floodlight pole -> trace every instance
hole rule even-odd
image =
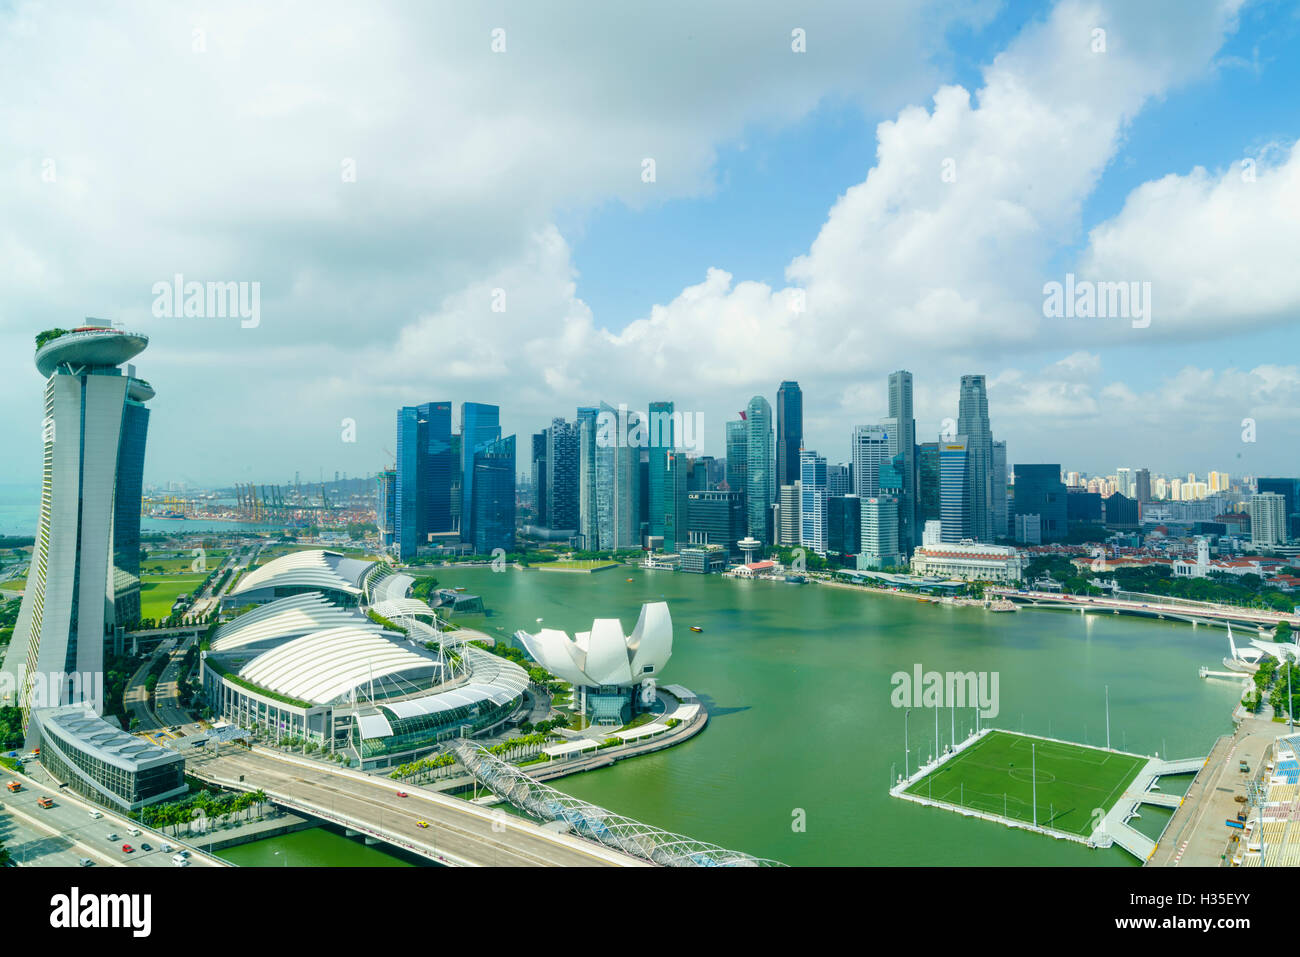
[[[938,706],[935,707],[935,713],[936,743],[934,758],[937,764],[938,761],[940,744],[939,737],[939,721]]]
[[[910,715],[910,709],[905,709],[905,772],[904,779],[906,780],[910,777],[909,770],[909,760],[910,750],[908,746],[908,719]]]
[[[1106,721],[1107,749],[1111,749],[1109,714],[1109,708],[1108,685],[1105,688],[1106,698]]]
[[[1036,745],[1031,742],[1031,767],[1032,789],[1033,811],[1033,824],[1037,826],[1036,809]]]
[[[952,744],[955,749],[955,702],[950,705],[951,711],[950,710],[951,724],[951,732],[950,736]]]

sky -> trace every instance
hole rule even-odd
[[[599,400],[640,410],[658,399],[704,417],[704,452],[724,454],[724,421],[789,378],[804,390],[805,446],[846,461],[852,427],[885,417],[888,372],[914,373],[918,441],[933,440],[955,414],[960,375],[986,374],[993,435],[1008,442],[1008,462],[1059,462],[1066,469],[1106,475],[1121,465],[1167,473],[1297,474],[1300,458],[1300,4],[1270,0],[786,2],[496,3],[0,3],[0,403],[0,484],[38,484],[42,383],[30,359],[35,333],[99,316],[151,337],[137,371],[155,387],[145,480],[207,484],[369,474],[392,463],[396,407],[433,400],[494,402],[526,451],[528,434]],[[259,295],[257,318],[170,315],[159,305],[179,274],[185,282],[241,283]],[[1045,316],[1049,288],[1077,283],[1132,283],[1148,308],[1123,317]]]

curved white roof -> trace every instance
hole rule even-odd
[[[280,694],[321,705],[342,699],[354,689],[380,679],[409,672],[424,671],[425,675],[411,677],[412,682],[420,680],[438,666],[435,660],[394,642],[372,631],[353,626],[347,626],[315,632],[288,642],[257,657],[238,672],[240,677],[254,684]]]
[[[342,608],[330,602],[319,592],[310,592],[280,599],[253,609],[219,629],[211,645],[211,651],[221,653],[265,642],[285,641],[325,629],[349,626],[361,630],[379,632],[383,630],[380,625],[350,609]]]
[[[426,603],[414,598],[399,598],[375,602],[371,607],[376,613],[385,618],[395,621],[405,616],[414,616],[435,617],[436,611]]]
[[[663,669],[672,652],[672,623],[666,602],[644,604],[631,636],[624,637],[621,625],[617,619],[596,619],[590,632],[578,633],[572,641],[565,632],[545,628],[534,635],[519,631],[518,636],[528,652],[541,666],[563,680],[580,685],[631,685],[656,674]]]
[[[354,596],[362,595],[360,583],[366,572],[375,563],[346,558],[341,553],[322,550],[309,550],[290,553],[279,557],[244,575],[228,595],[236,596],[268,588],[303,587],[342,592]]]
[[[371,600],[376,603],[404,599],[409,593],[415,578],[404,574],[392,574],[372,582],[370,589]]]
[[[462,650],[467,657],[473,680],[452,690],[405,700],[381,703],[380,708],[398,719],[435,714],[488,701],[500,707],[521,696],[529,683],[527,672],[515,663],[467,644]]]

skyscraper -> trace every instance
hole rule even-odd
[[[152,398],[153,390],[118,368],[146,349],[149,339],[90,320],[74,331],[51,330],[38,336],[35,363],[45,381],[44,398],[42,499],[27,585],[0,676],[0,705],[21,707],[25,724],[31,708],[84,703],[102,714],[105,641],[115,630],[114,503],[124,470],[132,472],[144,455],[138,419],[122,448],[127,403]],[[121,493],[130,499],[134,491],[124,487]]]
[[[800,450],[801,473],[800,482],[800,519],[801,527],[800,542],[802,546],[824,557],[827,550],[827,529],[826,514],[827,504],[826,459],[810,450]]]
[[[770,404],[763,396],[754,396],[749,402],[746,413],[747,435],[746,481],[747,485],[747,526],[749,535],[765,544],[773,543],[772,508],[777,491],[773,442],[772,413]]]
[[[463,402],[461,411],[462,505],[460,537],[462,541],[477,542],[479,536],[473,524],[477,519],[474,509],[474,484],[477,480],[475,469],[476,456],[490,444],[501,438],[498,406],[472,402]],[[512,471],[511,482],[513,487],[514,476]],[[513,445],[510,455],[513,460]]]
[[[897,435],[894,421],[888,418],[884,423],[873,425],[859,425],[854,428],[851,447],[854,493],[863,498],[876,495],[879,490],[879,472],[881,464],[897,453]]]
[[[397,505],[394,537],[398,544],[399,558],[412,558],[420,545],[427,544],[429,533],[453,530],[451,494],[454,465],[451,446],[451,402],[432,402],[399,409],[397,416]]]
[[[1251,523],[1251,540],[1253,545],[1267,547],[1285,544],[1287,539],[1286,504],[1284,496],[1274,492],[1261,492],[1253,495],[1249,501],[1248,507]]]
[[[927,521],[936,521],[940,519],[940,489],[939,442],[928,442],[920,445],[918,451],[917,471],[918,501],[918,523],[922,524]]]
[[[801,471],[800,453],[803,440],[802,393],[797,381],[782,381],[777,393],[777,405],[776,486],[792,484],[800,479]]]
[[[913,381],[911,372],[899,370],[890,374],[888,386],[889,405],[888,416],[895,421],[898,434],[897,447],[893,452],[903,455],[902,490],[899,496],[898,520],[900,545],[904,555],[910,555],[913,547],[919,543],[919,536],[916,531],[918,505],[917,496],[916,432],[913,405]]]
[[[1141,468],[1135,474],[1135,494],[1137,499],[1140,504],[1144,504],[1148,503],[1152,500],[1151,477],[1149,469]]]
[[[740,493],[743,498],[747,490],[748,436],[748,425],[742,414],[741,419],[726,422],[726,444],[725,479],[730,490]]]
[[[991,520],[993,539],[1006,538],[1009,534],[1008,517],[1008,483],[1007,450],[1005,441],[994,441],[992,445],[991,508]],[[1062,533],[1065,528],[1062,523]]]
[[[595,489],[598,549],[605,550],[636,548],[640,543],[641,513],[640,446],[630,440],[631,433],[638,428],[639,415],[622,407],[618,410],[601,402],[595,430]]]
[[[556,417],[547,431],[546,470],[547,524],[551,529],[578,531],[580,518],[580,455],[581,449],[579,425]]]
[[[970,507],[968,444],[966,436],[959,435],[951,439],[939,442],[938,449],[940,481],[940,509],[941,535],[943,543],[958,543],[965,539],[973,537],[969,527]]]
[[[1037,515],[1042,542],[1057,541],[1065,537],[1068,531],[1068,507],[1066,487],[1061,480],[1059,463],[1047,464],[1019,464],[1015,466],[1014,513],[1017,517]]]
[[[376,476],[376,523],[382,547],[387,547],[394,544],[397,525],[396,520],[396,485],[397,473],[396,469],[380,470]]]
[[[879,495],[861,499],[861,540],[858,567],[876,569],[901,565],[902,561],[898,546],[898,517],[899,499],[893,495]]]
[[[849,495],[853,491],[850,481],[851,466],[847,463],[827,464],[827,481],[828,497]]]
[[[981,374],[970,374],[961,377],[957,432],[966,438],[967,447],[968,493],[968,536],[978,542],[994,542],[994,535],[992,504],[993,485],[992,476],[993,456],[985,377]],[[945,530],[945,541],[949,541]]]
[[[548,519],[547,460],[548,430],[542,431],[531,436],[531,474],[534,496],[534,507],[536,523],[539,527],[550,527]]]
[[[486,556],[499,548],[508,552],[515,548],[515,504],[516,458],[515,435],[494,439],[481,446],[474,454],[471,508],[474,552]]]
[[[421,542],[420,532],[422,524],[419,506],[420,470],[419,413],[416,407],[402,407],[397,412],[396,435],[396,478],[395,537],[399,559],[404,561],[414,557]]]
[[[578,474],[579,496],[579,531],[584,549],[598,550],[599,533],[596,488],[596,432],[599,409],[595,407],[579,407],[575,413],[579,436],[579,461]]]
[[[690,520],[689,503],[691,463],[684,451],[673,450],[666,453],[663,489],[663,506],[664,512],[663,529],[663,551],[676,552],[690,544]],[[650,463],[653,469],[653,458]]]
[[[150,410],[143,404],[154,396],[154,391],[148,383],[135,377],[133,366],[128,365],[127,374],[130,383],[123,411],[122,431],[118,451],[117,486],[114,498],[114,567],[115,619],[122,624],[134,623],[140,619],[140,522],[142,508],[143,470]]]
[[[651,432],[648,450],[648,514],[645,518],[650,535],[665,536],[667,461],[669,452],[676,447],[672,416],[674,405],[671,401],[650,402],[648,413],[651,425]],[[656,423],[662,423],[662,429],[653,428]]]

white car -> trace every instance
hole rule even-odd
[[[180,854],[176,854],[171,859],[172,866],[183,867],[190,866],[190,861],[185,857]]]
[[[91,810],[89,813],[89,818],[98,820],[103,817],[102,813],[96,810]]]

